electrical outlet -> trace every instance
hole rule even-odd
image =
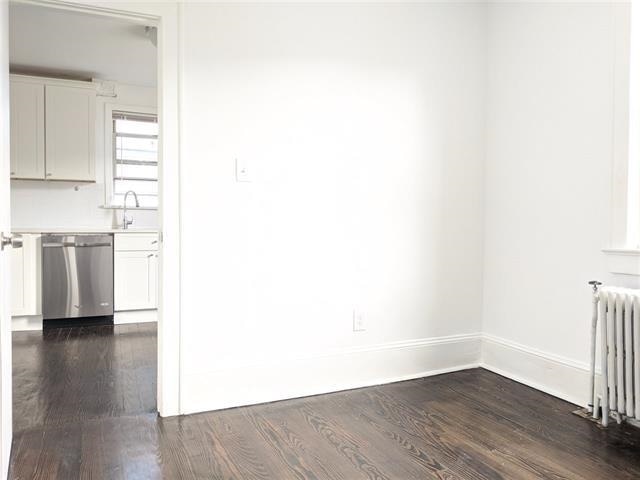
[[[360,311],[354,309],[353,314],[353,331],[356,332],[361,332],[366,330],[365,320],[364,313]]]

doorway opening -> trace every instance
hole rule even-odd
[[[158,106],[158,26],[157,22],[34,3],[15,2],[9,5],[11,136],[11,226],[13,237],[22,236],[22,247],[11,250],[12,293],[14,441],[34,428],[61,426],[108,417],[157,412],[157,323],[160,317],[162,238],[161,140],[162,122]]]

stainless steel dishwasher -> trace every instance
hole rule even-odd
[[[42,277],[43,319],[58,319],[103,316],[113,316],[113,234],[42,234]]]

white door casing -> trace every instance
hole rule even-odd
[[[6,248],[0,252],[0,478],[7,478],[12,435],[12,400],[11,355],[10,276],[11,248]],[[0,2],[0,232],[9,233],[10,228],[10,94],[8,36],[8,2]]]

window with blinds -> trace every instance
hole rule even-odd
[[[158,127],[157,116],[128,112],[118,112],[114,111],[112,115],[113,131],[113,149],[114,163],[112,197],[112,205],[119,206],[123,205],[125,193],[132,189],[137,195],[141,207],[158,207]],[[130,194],[128,201],[130,206],[134,206],[135,202]]]

